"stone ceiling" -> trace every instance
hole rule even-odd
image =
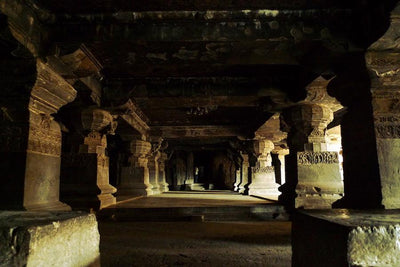
[[[323,73],[335,73],[343,58],[356,54],[361,54],[377,34],[368,27],[375,22],[383,4],[366,1],[300,0],[296,1],[260,0],[251,1],[237,0],[172,0],[120,1],[104,0],[76,0],[64,1],[42,0],[5,0],[0,5],[0,9],[22,33],[30,35],[30,51],[42,57],[50,56],[55,50],[58,57],[64,57],[64,63],[69,62],[67,56],[79,49],[89,56],[101,81],[102,95],[101,104],[106,107],[122,105],[129,99],[134,100],[148,118],[153,132],[165,132],[171,139],[209,137],[215,138],[239,136],[244,139],[253,137],[258,128],[283,108],[306,97],[305,87]],[[81,75],[94,70],[80,67]]]

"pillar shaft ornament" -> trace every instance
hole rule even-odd
[[[140,140],[133,140],[129,142],[129,150],[131,154],[128,160],[128,166],[122,167],[121,179],[121,183],[118,187],[118,191],[117,198],[122,200],[130,197],[139,196],[145,196],[153,194],[152,187],[149,181],[148,156],[149,157],[151,149],[151,143],[146,141]]]
[[[239,187],[238,192],[242,194],[248,194],[249,172],[250,164],[249,161],[249,155],[245,153],[241,153],[242,160],[241,173],[241,182],[239,185]]]
[[[106,111],[96,108],[89,108],[81,112],[82,132],[90,132],[83,138],[83,144],[80,144],[78,153],[72,153],[63,155],[62,185],[62,199],[74,208],[98,210],[116,203],[116,199],[113,195],[117,189],[109,184],[109,158],[106,154],[107,144],[107,138],[106,133],[110,133],[110,129],[115,129],[116,125],[113,120],[113,117]]]
[[[160,193],[159,182],[159,162],[160,154],[162,154],[158,151],[154,152],[149,156],[148,164],[149,172],[149,183],[151,184],[152,188],[153,194],[158,194]]]
[[[265,197],[273,199],[277,199],[280,194],[278,190],[279,185],[276,183],[275,174],[275,169],[272,165],[271,151],[274,149],[274,145],[272,141],[266,140],[255,140],[253,144],[253,148],[254,154],[257,159],[255,166],[251,168],[251,182],[248,186],[248,194],[253,195]]]
[[[282,119],[283,129],[288,132],[288,137],[287,141],[290,153],[285,159],[286,167],[286,174],[287,178],[286,182],[280,189],[283,193],[280,199],[290,207],[311,209],[314,208],[331,208],[333,203],[343,196],[343,183],[341,178],[337,152],[331,152],[327,151],[327,126],[333,119],[333,112],[331,108],[318,98],[312,98],[287,109],[282,112]],[[319,80],[317,83],[319,91],[321,82]],[[312,87],[308,86],[308,92],[312,91]]]
[[[23,160],[23,164],[15,167],[18,168],[25,167],[24,179],[22,176],[13,178],[13,182],[21,184],[24,186],[22,199],[9,199],[14,204],[21,205],[28,210],[70,210],[69,206],[59,201],[61,154],[61,128],[51,115],[57,112],[63,106],[74,100],[76,96],[76,92],[72,86],[68,83],[49,65],[38,59],[36,63],[37,76],[35,84],[30,93],[29,102],[28,106],[23,107],[28,109],[29,117],[29,124],[27,138],[27,146],[25,152],[18,152],[20,155],[14,160],[18,161]],[[11,158],[17,155],[13,152]]]
[[[323,105],[313,104],[300,104],[285,110],[282,114],[284,122],[289,128],[285,127],[288,132],[288,145],[293,152],[293,150],[300,151],[327,151],[327,141],[326,130],[327,126],[333,119],[333,111],[328,107]]]
[[[400,154],[398,150],[400,146],[400,62],[399,58],[400,54],[400,43],[399,39],[400,35],[398,30],[400,26],[400,3],[396,7],[392,12],[390,25],[387,31],[383,36],[370,46],[366,55],[366,61],[371,80],[372,103],[376,140],[376,144],[379,168],[382,203],[385,208],[392,209],[400,208]]]
[[[168,192],[169,190],[169,185],[166,180],[166,171],[165,173],[166,161],[168,160],[168,156],[165,152],[161,152],[160,155],[159,159],[158,157],[159,171],[159,188],[160,192]]]

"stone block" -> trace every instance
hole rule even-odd
[[[2,211],[0,215],[0,266],[7,266],[100,266],[99,257],[99,246],[100,238],[95,215],[78,212],[34,212],[12,211]]]
[[[296,213],[293,219],[292,230],[292,266],[387,266],[400,266],[400,218],[400,211],[396,210],[386,210],[368,211],[348,210],[342,209],[340,210],[321,210],[303,211]]]
[[[341,198],[342,198],[344,189],[340,169],[337,152],[297,152],[297,179],[298,181],[295,189],[297,196],[295,202],[295,208],[316,209],[322,209],[331,208],[333,203]]]

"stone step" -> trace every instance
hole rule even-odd
[[[276,220],[283,221],[288,220],[289,217],[285,209],[282,205],[274,204],[268,204],[264,205],[240,206],[197,207],[169,207],[147,208],[107,208],[102,210],[97,213],[97,217],[102,220],[110,219],[120,221],[271,221]]]
[[[198,191],[204,191],[205,189],[205,184],[203,183],[196,183],[191,185],[191,190]]]

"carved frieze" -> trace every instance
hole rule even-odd
[[[322,164],[330,164],[339,163],[338,154],[337,152],[330,152],[324,151],[326,152],[298,152],[297,155],[297,161],[299,165],[303,165]]]
[[[57,122],[53,121],[50,115],[41,114],[43,115],[37,116],[32,115],[30,122],[29,135],[28,146],[27,150],[33,152],[47,155],[60,156],[61,154],[61,132],[59,126]]]
[[[262,166],[257,166],[252,168],[253,173],[274,173],[275,171],[275,170],[274,166],[266,166],[260,167]]]
[[[31,97],[29,105],[29,109],[37,114],[41,113],[50,114],[56,113],[61,107],[74,100],[77,93],[75,89],[62,77],[57,73],[49,66],[38,59],[37,64],[37,79],[31,93]]]
[[[376,115],[375,118],[375,129],[376,137],[379,138],[400,138],[400,117],[399,115],[389,114],[385,115],[381,114],[383,115]]]

